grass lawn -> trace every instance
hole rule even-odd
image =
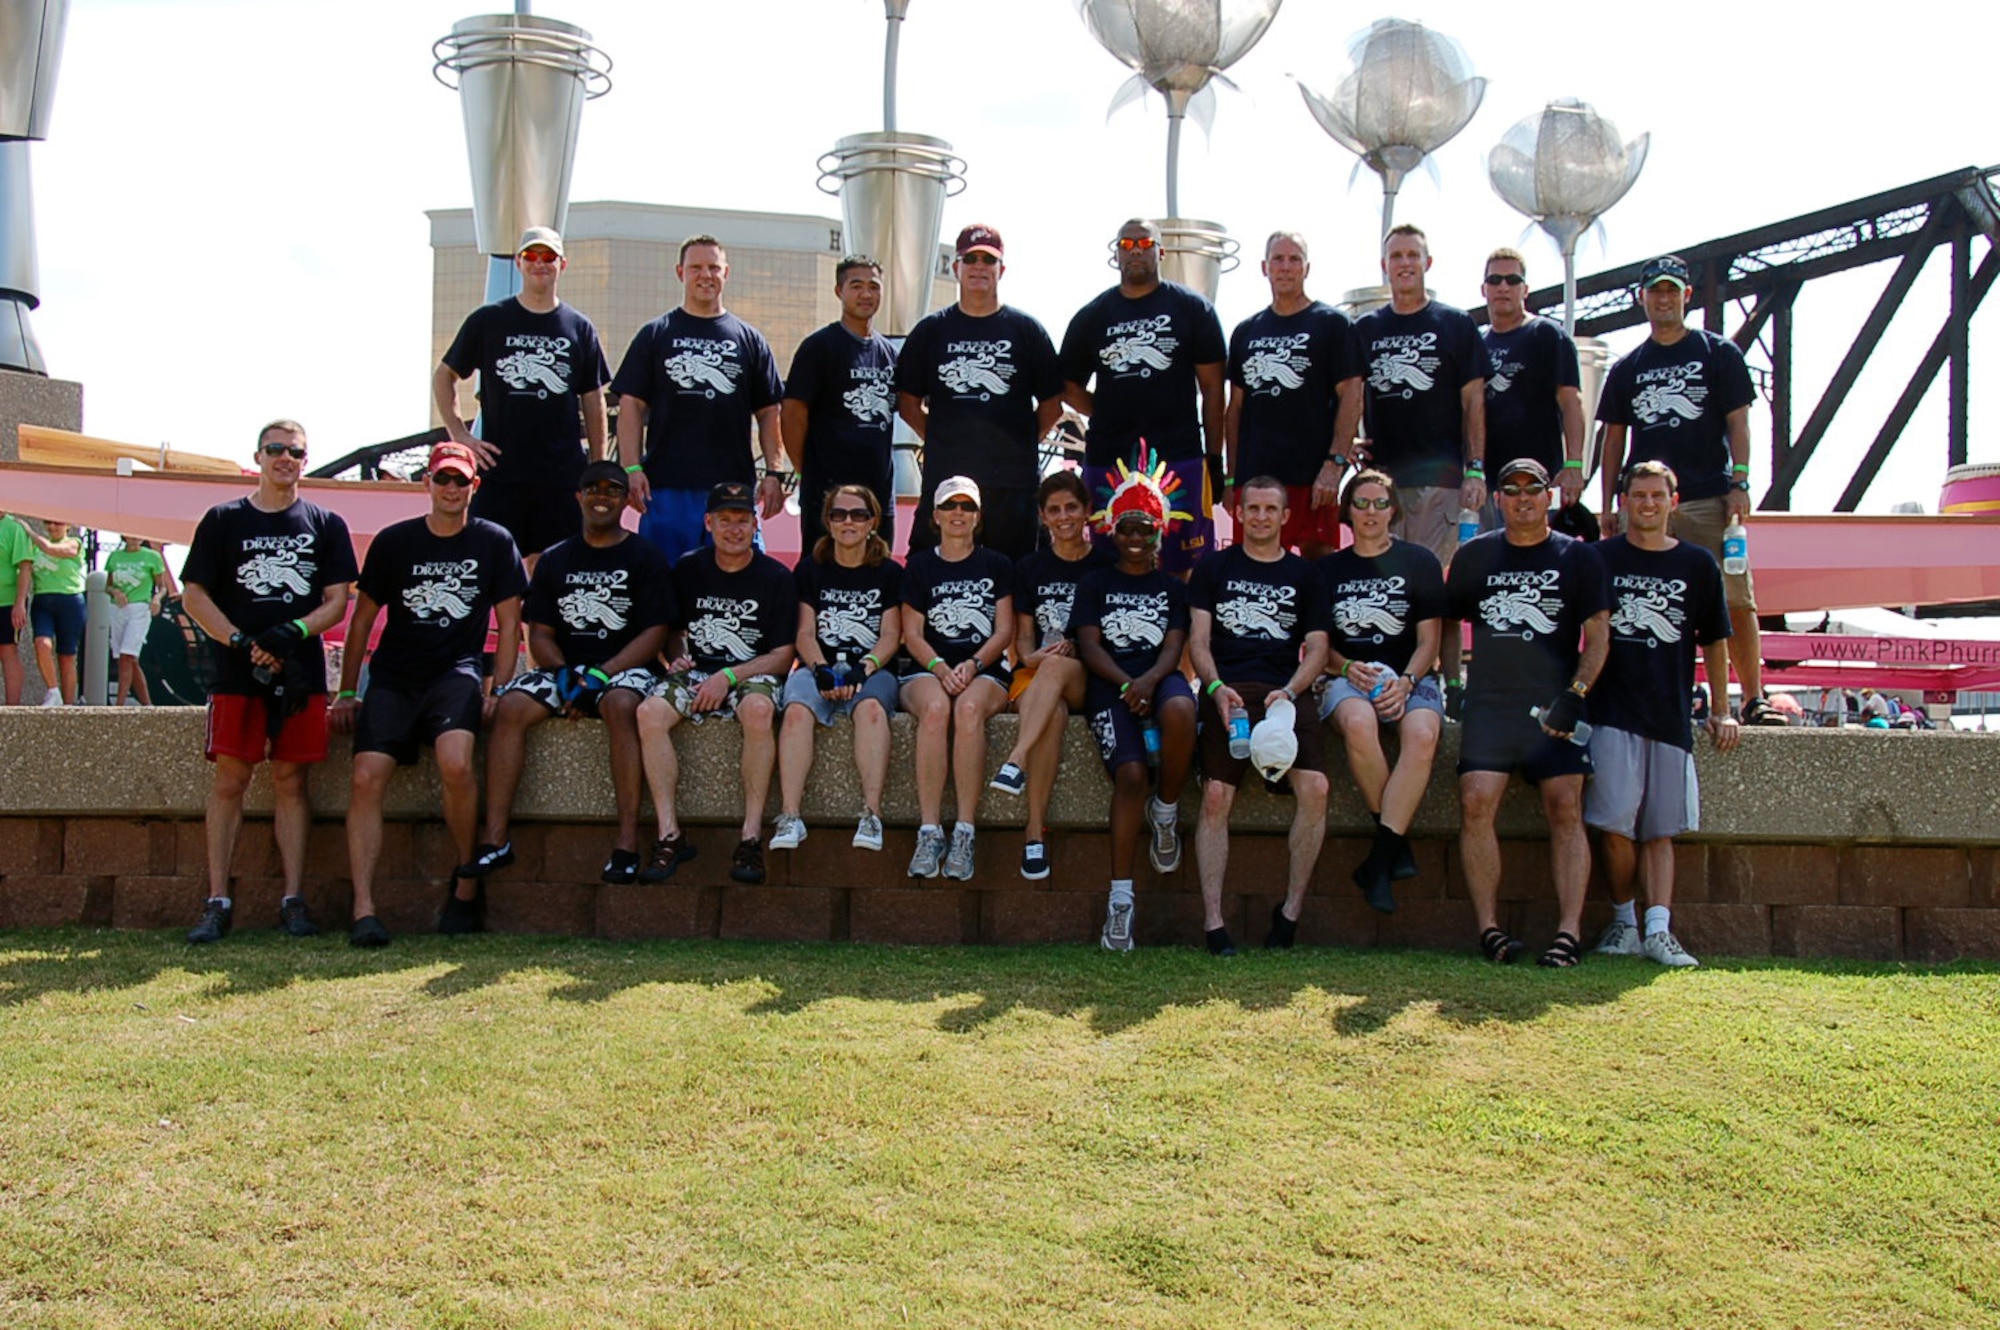
[[[1190,950],[928,949],[405,937],[378,954],[248,930],[198,953],[170,934],[71,931],[0,934],[0,1326],[684,1327],[1971,1326],[2000,1324],[2000,968],[1715,960],[1691,974],[1602,959],[1567,975],[1427,953],[1304,951],[1215,962]]]

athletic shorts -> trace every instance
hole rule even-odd
[[[1714,497],[1683,502],[1669,517],[1669,533],[1677,539],[1683,539],[1708,550],[1720,565],[1723,558],[1723,538],[1728,519],[1726,497]],[[1723,580],[1728,607],[1732,610],[1755,610],[1754,583],[1749,569],[1741,575],[1724,574]]]
[[[1319,701],[1319,717],[1322,721],[1329,720],[1338,706],[1345,701],[1354,700],[1369,704],[1372,712],[1373,706],[1366,695],[1344,678],[1336,676],[1329,679]],[[1444,704],[1437,675],[1428,675],[1417,681],[1405,704],[1404,716],[1419,711],[1433,711],[1443,718]],[[1401,720],[1384,722],[1377,718],[1380,724],[1399,725]]]
[[[153,618],[151,603],[145,600],[134,600],[121,607],[113,605],[111,619],[111,638],[114,655],[135,658],[141,655],[150,633]]]
[[[1330,550],[1340,547],[1342,528],[1338,503],[1316,508],[1312,507],[1312,486],[1294,487],[1288,486],[1286,490],[1289,515],[1281,531],[1281,543],[1296,550],[1309,543],[1324,545]]]
[[[266,699],[260,695],[212,694],[208,704],[205,756],[210,762],[224,756],[255,764],[267,759],[303,765],[321,762],[328,754],[327,697],[322,693],[309,695],[301,710],[286,718],[275,741],[268,737]]]
[[[1171,509],[1192,516],[1174,519],[1160,542],[1160,566],[1169,573],[1181,574],[1190,570],[1198,560],[1214,549],[1213,497],[1209,488],[1207,464],[1201,456],[1166,463],[1167,485],[1179,484],[1168,495]],[[1118,467],[1084,466],[1081,471],[1093,505],[1102,505],[1108,498],[1117,479]],[[1111,536],[1099,533],[1097,542],[1108,545]]]
[[[793,671],[785,680],[781,701],[782,706],[799,705],[811,710],[821,727],[830,727],[839,716],[852,716],[862,701],[873,701],[883,708],[885,716],[893,716],[897,710],[899,681],[887,671],[877,670],[862,684],[854,695],[843,701],[830,700],[820,690],[814,672],[809,668],[801,667]]]
[[[649,696],[663,699],[683,718],[697,723],[713,719],[733,719],[738,706],[746,696],[762,696],[776,701],[783,690],[782,681],[774,675],[739,676],[739,682],[729,690],[722,705],[717,709],[705,712],[691,711],[695,693],[713,672],[689,669],[668,674],[663,678],[656,678]]]
[[[483,482],[471,499],[470,516],[494,522],[511,534],[522,557],[538,554],[559,542],[581,534],[581,518],[573,476],[564,479],[552,478],[548,484],[533,483]]]
[[[1402,511],[1393,528],[1394,535],[1430,549],[1443,565],[1448,563],[1458,547],[1458,513],[1461,509],[1461,487],[1409,487],[1399,489]]]
[[[1116,696],[1116,691],[1104,680],[1093,678],[1086,704],[1089,714],[1089,729],[1096,742],[1107,773],[1114,776],[1119,767],[1135,762],[1144,764],[1146,760],[1142,724]],[[1166,703],[1176,698],[1193,699],[1192,689],[1184,675],[1176,671],[1166,675],[1154,692],[1154,711],[1156,716]]]
[[[1248,757],[1237,759],[1229,754],[1228,718],[1219,710],[1217,694],[1202,699],[1198,745],[1203,778],[1233,787],[1240,787],[1251,767]],[[1298,754],[1291,769],[1310,772],[1325,772],[1324,730],[1314,715],[1310,700],[1295,703],[1294,732],[1298,742]],[[1245,682],[1228,685],[1243,697],[1252,727],[1265,719],[1265,698],[1277,689],[1276,685]]]
[[[53,639],[57,655],[74,656],[79,652],[85,625],[85,596],[80,593],[33,593],[30,603],[30,615],[33,637],[40,639]]]
[[[1675,745],[1645,738],[1624,730],[1600,726],[1593,730],[1589,747],[1594,773],[1585,794],[1584,813],[1586,824],[1640,843],[1665,839],[1699,828],[1699,791],[1692,752]]]
[[[558,671],[531,670],[518,675],[498,692],[500,696],[518,692],[531,698],[553,713],[560,712],[563,708],[558,685]],[[597,718],[602,697],[615,689],[624,689],[648,696],[661,677],[650,668],[636,667],[615,673],[594,701],[579,701],[577,709],[580,714]]]
[[[418,761],[420,746],[433,745],[440,735],[454,731],[479,732],[484,700],[481,679],[453,670],[420,691],[409,691],[381,683],[371,683],[360,703],[352,751],[390,755],[400,765],[411,765]]]
[[[1569,741],[1548,735],[1528,712],[1526,704],[1478,705],[1468,702],[1462,718],[1461,754],[1457,769],[1459,775],[1480,771],[1519,773],[1531,784],[1558,777],[1591,774],[1593,768],[1588,750]]]

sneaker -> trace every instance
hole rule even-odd
[[[1371,909],[1381,913],[1393,913],[1396,909],[1392,871],[1381,861],[1379,848],[1354,869],[1351,876]]]
[[[1785,715],[1761,695],[1743,702],[1741,709],[1741,721],[1744,725],[1766,727],[1786,727],[1789,723]]]
[[[1643,940],[1642,951],[1646,958],[1662,965],[1678,968],[1698,967],[1699,961],[1687,953],[1670,931],[1663,930],[1646,936]]]
[[[1461,722],[1464,708],[1465,688],[1463,682],[1452,681],[1445,684],[1445,712],[1447,719]]]
[[[963,881],[971,880],[974,872],[974,831],[970,826],[955,826],[950,837],[949,848],[943,868],[944,875],[948,878]]]
[[[1640,931],[1637,925],[1614,919],[1604,931],[1594,949],[1597,954],[1624,956],[1636,956],[1642,954]]]
[[[369,915],[353,921],[349,936],[350,945],[357,948],[378,948],[388,945],[391,939],[389,933],[376,916]]]
[[[922,879],[938,877],[945,848],[945,839],[941,829],[920,827],[916,849],[910,862],[908,873],[910,877]]]
[[[187,934],[187,942],[194,945],[214,943],[227,936],[231,930],[233,912],[232,907],[215,898],[210,898],[205,903],[201,922]]]
[[[464,935],[483,931],[482,909],[483,901],[483,883],[478,887],[473,900],[464,900],[457,897],[454,882],[452,891],[448,892],[439,920],[437,931],[440,935]]]
[[[637,881],[640,867],[640,857],[636,851],[614,848],[600,875],[600,881],[612,885],[630,885]]]
[[[1018,797],[1024,793],[1026,780],[1024,771],[1016,764],[1009,762],[1003,765],[989,783],[991,789]]]
[[[1270,930],[1264,943],[1265,949],[1278,950],[1291,949],[1295,943],[1298,921],[1287,918],[1283,913],[1283,902],[1273,906]]]
[[[768,848],[775,850],[795,850],[808,835],[808,829],[800,816],[781,813],[776,819],[773,833],[768,842]]]
[[[1100,938],[1100,945],[1104,950],[1118,952],[1130,952],[1134,946],[1132,928],[1135,907],[1133,903],[1110,904]]]
[[[1206,946],[1210,955],[1220,958],[1233,957],[1237,955],[1237,949],[1226,927],[1206,931]]]
[[[1045,841],[1031,840],[1024,844],[1020,867],[1020,874],[1024,879],[1035,881],[1047,879],[1050,873],[1050,865]]]
[[[638,881],[650,884],[664,882],[673,876],[679,864],[696,858],[697,850],[688,840],[684,831],[677,831],[671,835],[654,840],[645,866],[638,871]]]
[[[315,935],[320,931],[311,919],[306,903],[301,896],[289,896],[280,902],[278,929],[293,937],[307,937]]]
[[[45,708],[52,707],[59,707],[63,705],[63,700],[59,689],[50,687],[45,694],[40,705]]]
[[[752,885],[762,884],[766,879],[763,841],[756,836],[740,841],[734,853],[729,875],[732,881]]]
[[[1164,822],[1154,819],[1149,807],[1148,818],[1152,825],[1152,831],[1148,846],[1149,861],[1156,872],[1166,874],[1175,872],[1181,864],[1181,844],[1178,832],[1178,811],[1172,819]]]
[[[516,857],[510,841],[497,845],[488,843],[476,846],[474,859],[456,869],[456,876],[478,878],[513,864]]]
[[[872,851],[881,851],[884,845],[884,832],[881,818],[874,812],[864,809],[859,816],[852,844],[854,848]]]

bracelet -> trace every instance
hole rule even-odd
[[[1587,696],[1590,690],[1590,685],[1585,684],[1578,680],[1574,680],[1569,686],[1568,691],[1581,698]]]
[[[1731,472],[1741,475],[1747,475],[1750,471],[1750,466],[1746,463],[1741,464],[1733,464]]]
[[[736,687],[740,686],[739,680],[732,667],[725,667],[721,672],[728,680],[732,687]]]
[[[1344,680],[1348,678],[1348,672],[1352,664],[1352,660],[1345,660],[1338,673],[1339,677]]]
[[[627,475],[641,473],[644,469],[642,464],[633,464],[623,467],[624,471]]]
[[[926,671],[930,673],[934,673],[937,666],[944,663],[941,656],[934,656],[925,666]]]
[[[882,661],[872,652],[867,654],[862,658],[864,662],[872,665],[876,671],[882,669]]]
[[[335,694],[335,701],[344,700],[351,700],[357,698],[358,694],[355,690],[341,690]]]
[[[1223,682],[1219,677],[1206,686],[1203,691],[1205,696],[1213,696],[1214,693],[1223,686]]]
[[[1582,470],[1584,466],[1583,462],[1579,459],[1566,459],[1562,464],[1562,469],[1566,470],[1571,469]]]
[[[609,676],[603,671],[596,667],[586,667],[585,672],[586,676],[592,679],[601,686],[609,684]]]
[[[1128,680],[1120,685],[1119,690],[1119,696],[1123,697],[1132,685],[1132,681]]]
[[[1484,472],[1483,459],[1475,458],[1467,461],[1463,467],[1466,472],[1483,476]]]
[[[310,639],[313,635],[304,618],[301,618],[291,621],[299,630],[303,638]]]

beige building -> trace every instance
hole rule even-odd
[[[623,202],[589,202],[570,205],[564,237],[568,266],[561,280],[560,297],[593,320],[614,373],[638,328],[681,302],[681,287],[673,272],[682,240],[695,234],[714,234],[724,243],[731,267],[723,305],[765,334],[784,374],[803,338],[841,315],[833,289],[835,267],[843,252],[841,223],[837,219],[804,215],[703,209]],[[434,255],[432,352],[423,383],[448,348],[465,316],[483,301],[488,261],[476,248],[471,209],[428,211]],[[941,247],[931,307],[936,308],[957,299],[948,249]],[[473,381],[460,387],[461,416],[469,421],[477,412]],[[428,409],[432,425],[439,424],[434,407]]]

